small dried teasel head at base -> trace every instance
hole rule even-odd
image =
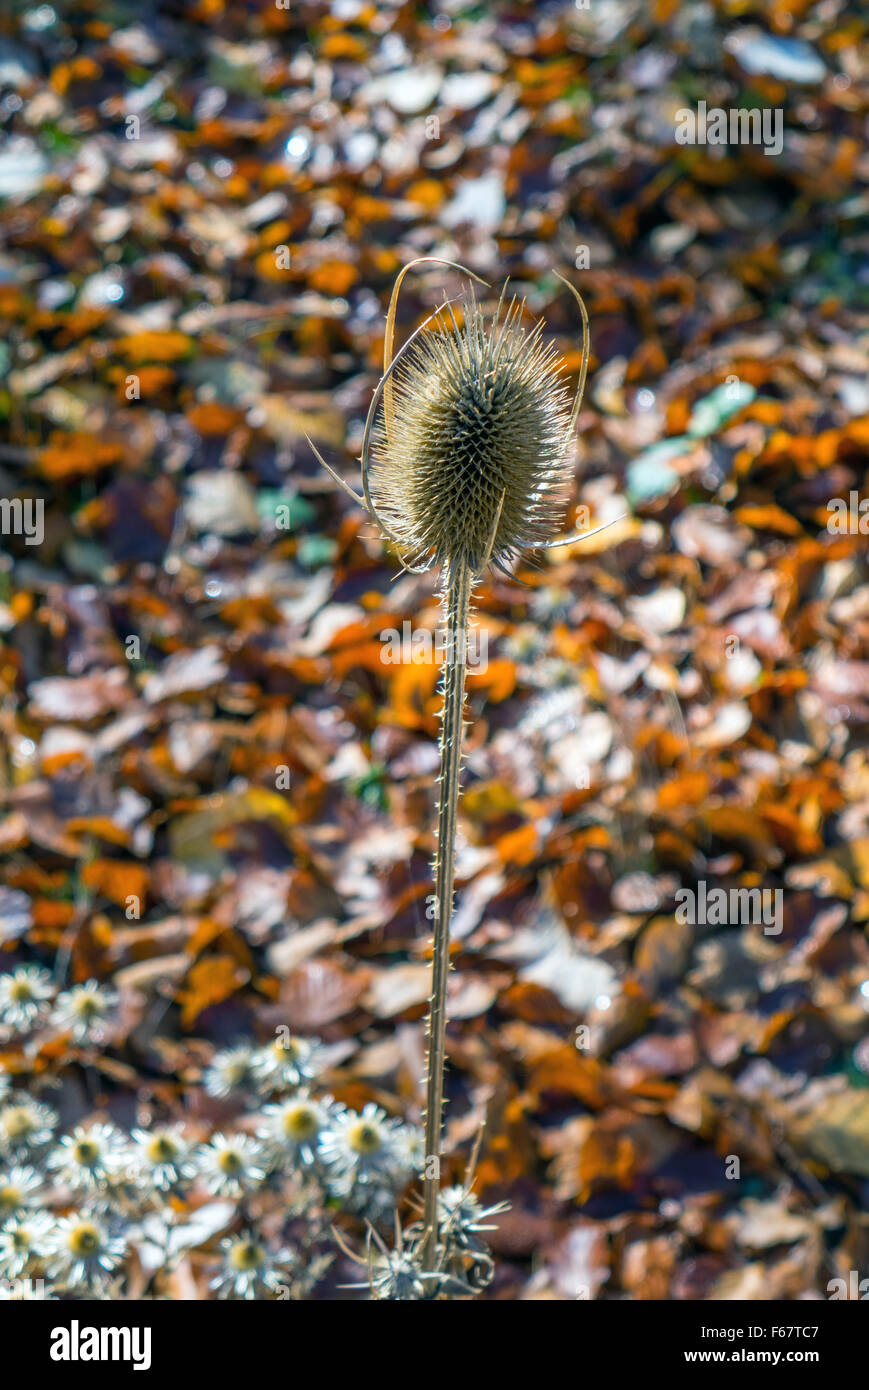
[[[503,570],[521,550],[551,541],[563,516],[572,468],[568,447],[571,422],[570,402],[558,352],[543,340],[541,323],[528,327],[523,322],[523,305],[514,298],[505,308],[503,301],[488,319],[472,294],[465,299],[460,323],[449,308],[437,315],[434,328],[418,334],[396,366],[371,449],[370,492],[378,512],[408,556],[432,556],[435,563],[464,558],[476,574],[490,561]]]
[[[467,1186],[456,1185],[440,1190],[437,1203],[439,1231],[443,1239],[466,1248],[483,1249],[480,1235],[498,1228],[488,1223],[490,1218],[504,1213],[509,1210],[509,1202],[499,1202],[485,1208]]]

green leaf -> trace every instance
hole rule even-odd
[[[688,434],[694,438],[702,438],[712,434],[747,405],[752,402],[757,394],[756,389],[751,384],[735,379],[716,388],[707,396],[696,403],[692,411],[687,428]]]

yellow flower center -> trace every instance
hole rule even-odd
[[[157,1163],[171,1162],[178,1154],[178,1147],[169,1136],[162,1134],[153,1137],[147,1147],[147,1155],[150,1161]]]
[[[350,1127],[348,1134],[348,1145],[356,1152],[367,1155],[377,1152],[382,1146],[382,1140],[381,1133],[378,1127],[368,1121],[360,1121]]]
[[[230,1249],[229,1262],[232,1267],[239,1271],[249,1271],[258,1267],[263,1261],[263,1249],[252,1242],[239,1242]]]
[[[34,998],[31,986],[27,980],[20,979],[14,981],[10,990],[10,997],[17,1003],[30,1002]]]
[[[99,1147],[93,1140],[82,1140],[77,1142],[73,1149],[73,1155],[76,1161],[83,1166],[90,1166],[94,1164],[99,1156]]]
[[[315,1137],[319,1129],[319,1124],[317,1112],[312,1106],[300,1105],[292,1108],[284,1113],[283,1122],[284,1132],[288,1138],[299,1141],[304,1141]]]
[[[95,1226],[88,1224],[83,1224],[74,1228],[70,1233],[67,1239],[67,1245],[71,1252],[78,1256],[85,1256],[93,1254],[99,1247],[100,1243],[99,1232]]]
[[[11,1107],[4,1112],[3,1122],[6,1133],[11,1138],[20,1138],[26,1136],[34,1127],[33,1117],[25,1107]]]
[[[222,1150],[218,1159],[218,1166],[225,1174],[230,1175],[238,1173],[243,1168],[243,1162],[241,1157],[238,1152],[230,1149]]]

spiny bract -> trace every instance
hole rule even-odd
[[[432,557],[434,564],[465,559],[475,574],[489,561],[504,570],[519,550],[548,542],[556,534],[572,469],[566,461],[570,415],[557,352],[542,340],[542,324],[527,329],[520,323],[524,306],[513,299],[503,314],[501,304],[489,323],[474,299],[466,300],[461,327],[449,307],[450,327],[441,314],[435,330],[422,333],[396,368],[391,412],[388,403],[374,441],[371,487],[377,507],[409,558]]]

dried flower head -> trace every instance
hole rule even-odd
[[[441,1267],[429,1272],[422,1267],[422,1227],[418,1226],[402,1231],[397,1211],[394,1215],[395,1239],[393,1248],[389,1249],[375,1228],[369,1222],[364,1258],[347,1246],[337,1231],[333,1233],[339,1248],[355,1263],[367,1266],[367,1279],[363,1282],[343,1286],[349,1289],[367,1289],[372,1301],[420,1301],[448,1297],[466,1297],[474,1292],[458,1277]]]
[[[35,1268],[43,1257],[48,1253],[50,1236],[54,1223],[47,1212],[32,1212],[7,1221],[0,1230],[0,1272],[4,1278],[16,1278]]]
[[[191,1159],[192,1147],[179,1126],[167,1126],[148,1131],[141,1129],[133,1129],[132,1136],[135,1146],[132,1157],[137,1181],[141,1184],[150,1184],[160,1192],[169,1192],[195,1176],[196,1169]]]
[[[210,1284],[220,1299],[252,1300],[260,1297],[271,1298],[290,1298],[293,1283],[303,1272],[302,1263],[291,1249],[285,1247],[273,1253],[249,1230],[239,1236],[223,1239],[220,1244],[223,1255],[223,1267]]]
[[[58,996],[54,1007],[53,1022],[64,1031],[70,1031],[74,1040],[79,1043],[103,1041],[106,1036],[110,1017],[118,1002],[117,992],[92,979],[80,985],[76,985]]]
[[[58,1115],[49,1107],[34,1100],[30,1096],[20,1094],[0,1110],[0,1152],[12,1159],[22,1159],[50,1143],[53,1130],[58,1122]]]
[[[276,1039],[256,1052],[253,1064],[257,1085],[263,1094],[274,1094],[294,1089],[315,1078],[318,1067],[318,1047],[311,1041],[301,1037],[286,1035],[282,1032]]]
[[[255,1062],[255,1053],[252,1047],[243,1044],[217,1052],[205,1074],[204,1081],[205,1088],[209,1095],[219,1098],[225,1098],[254,1084]]]
[[[417,337],[396,370],[391,409],[374,439],[371,490],[377,508],[408,555],[433,555],[436,563],[464,556],[473,572],[479,572],[489,560],[503,569],[522,549],[551,541],[562,514],[572,467],[568,460],[570,405],[557,350],[542,339],[542,323],[529,327],[523,323],[523,305],[514,297],[505,308],[503,298],[489,321],[472,294],[465,301],[461,325],[450,308],[438,317],[436,328]]]
[[[313,1098],[305,1088],[292,1098],[280,1103],[264,1107],[262,1113],[267,1122],[257,1135],[265,1144],[274,1165],[292,1169],[297,1166],[312,1167],[318,1162],[320,1142],[337,1110],[330,1097],[319,1100]]]
[[[0,976],[0,1023],[11,1032],[23,1032],[33,1029],[48,1011],[48,1002],[55,992],[49,972],[37,966],[21,966],[10,973]]]
[[[60,1280],[67,1286],[93,1288],[107,1281],[121,1261],[125,1252],[125,1239],[112,1231],[101,1221],[86,1215],[72,1215],[58,1221],[52,1237],[49,1270],[51,1276]]]
[[[68,1186],[74,1189],[90,1190],[107,1186],[114,1175],[119,1175],[127,1161],[127,1145],[121,1133],[111,1124],[96,1123],[89,1126],[78,1126],[70,1133],[60,1139],[58,1148],[49,1156],[48,1164]]]
[[[442,1190],[438,1197],[438,1211],[440,1234],[445,1241],[459,1249],[482,1253],[486,1249],[479,1237],[497,1227],[486,1223],[488,1218],[509,1211],[509,1203],[503,1202],[484,1208],[476,1196],[466,1187],[454,1186]]]
[[[402,1179],[395,1142],[402,1126],[395,1120],[389,1120],[377,1105],[371,1102],[365,1105],[361,1113],[350,1110],[339,1111],[333,1118],[332,1128],[321,1137],[321,1152],[325,1163],[330,1167],[333,1190],[347,1193],[355,1185],[390,1185]]]
[[[214,1133],[209,1144],[201,1147],[195,1156],[198,1171],[209,1191],[224,1196],[239,1197],[256,1188],[266,1179],[266,1167],[262,1161],[264,1152],[262,1144],[250,1136],[239,1134],[228,1136],[222,1133]]]
[[[0,1223],[9,1217],[36,1205],[41,1195],[44,1184],[43,1179],[34,1167],[27,1165],[12,1165],[0,1169]]]

